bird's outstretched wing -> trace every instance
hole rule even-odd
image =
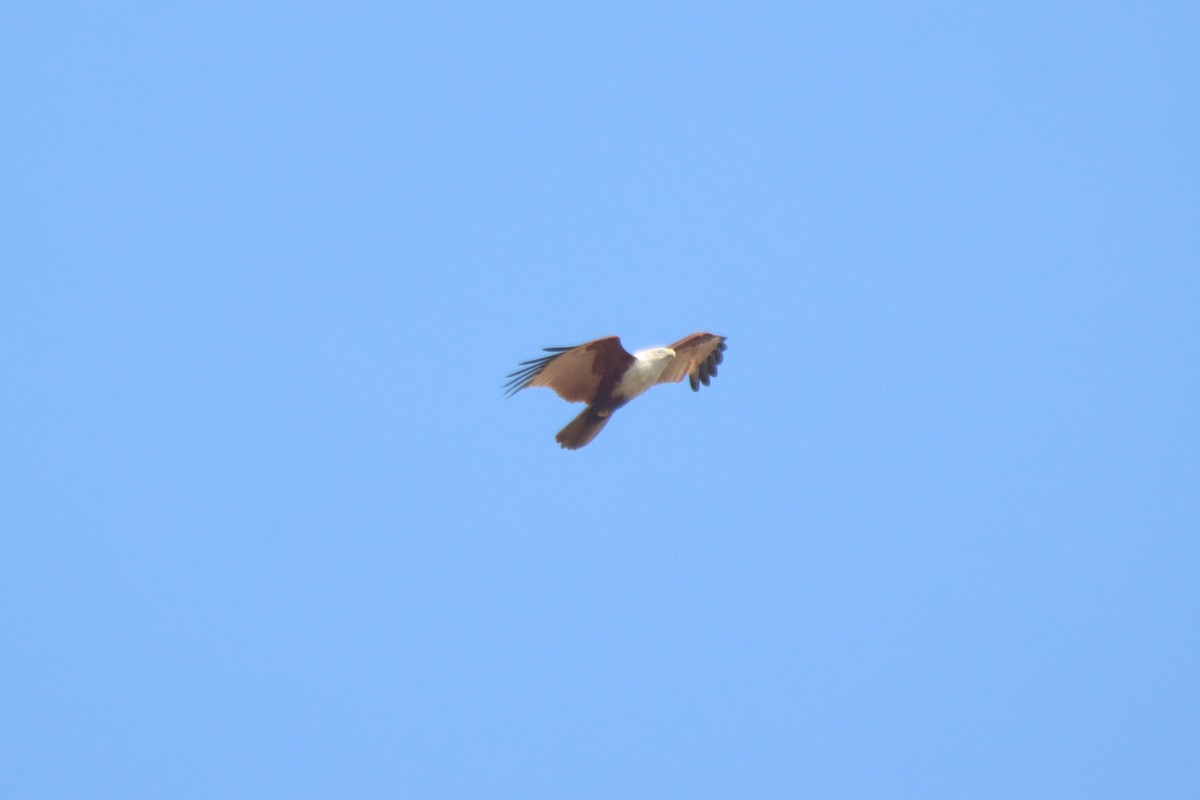
[[[602,381],[607,377],[615,377],[624,372],[635,358],[623,348],[618,337],[614,336],[595,340],[573,347],[543,348],[549,355],[520,363],[521,368],[507,376],[511,379],[503,386],[509,397],[524,388],[545,386],[551,388],[563,399],[573,402],[591,402],[595,397]]]
[[[692,391],[699,391],[700,384],[709,385],[711,378],[717,376],[717,366],[723,362],[723,352],[727,349],[726,338],[708,333],[695,333],[669,346],[676,352],[676,356],[671,360],[659,379],[658,383],[681,382],[685,375],[689,378]]]

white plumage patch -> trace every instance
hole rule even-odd
[[[630,401],[657,383],[668,365],[675,356],[675,351],[669,348],[661,347],[640,351],[634,354],[635,361],[624,374],[613,393]]]

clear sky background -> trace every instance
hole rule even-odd
[[[0,795],[13,798],[595,797],[1027,798],[1194,797],[1200,781],[1200,16],[1195,3],[538,4],[16,3],[0,24],[0,216],[0,624]],[[699,329],[730,336],[725,365],[709,390],[660,386],[622,411],[589,448],[566,453],[552,437],[579,410],[542,389],[503,399],[503,376],[542,348],[618,333],[631,350],[668,343]]]

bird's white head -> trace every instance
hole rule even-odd
[[[664,363],[675,357],[676,354],[674,350],[668,347],[655,347],[637,351],[633,356],[639,361],[646,364],[657,364]]]
[[[658,347],[640,351],[635,354],[635,361],[625,373],[617,388],[616,393],[627,400],[639,395],[656,383],[676,354],[673,349],[666,347]]]

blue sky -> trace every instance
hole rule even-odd
[[[1200,781],[1200,380],[1200,14],[1191,3],[832,4],[30,4],[5,11],[0,42],[3,235],[0,239],[0,481],[1,793],[7,797],[804,797],[839,798],[1186,797]],[[630,350],[670,342],[699,329],[730,336],[725,366],[711,388],[659,387],[619,413],[591,447],[565,453],[552,437],[577,411],[543,389],[502,398],[504,375],[543,348],[619,333]]]

